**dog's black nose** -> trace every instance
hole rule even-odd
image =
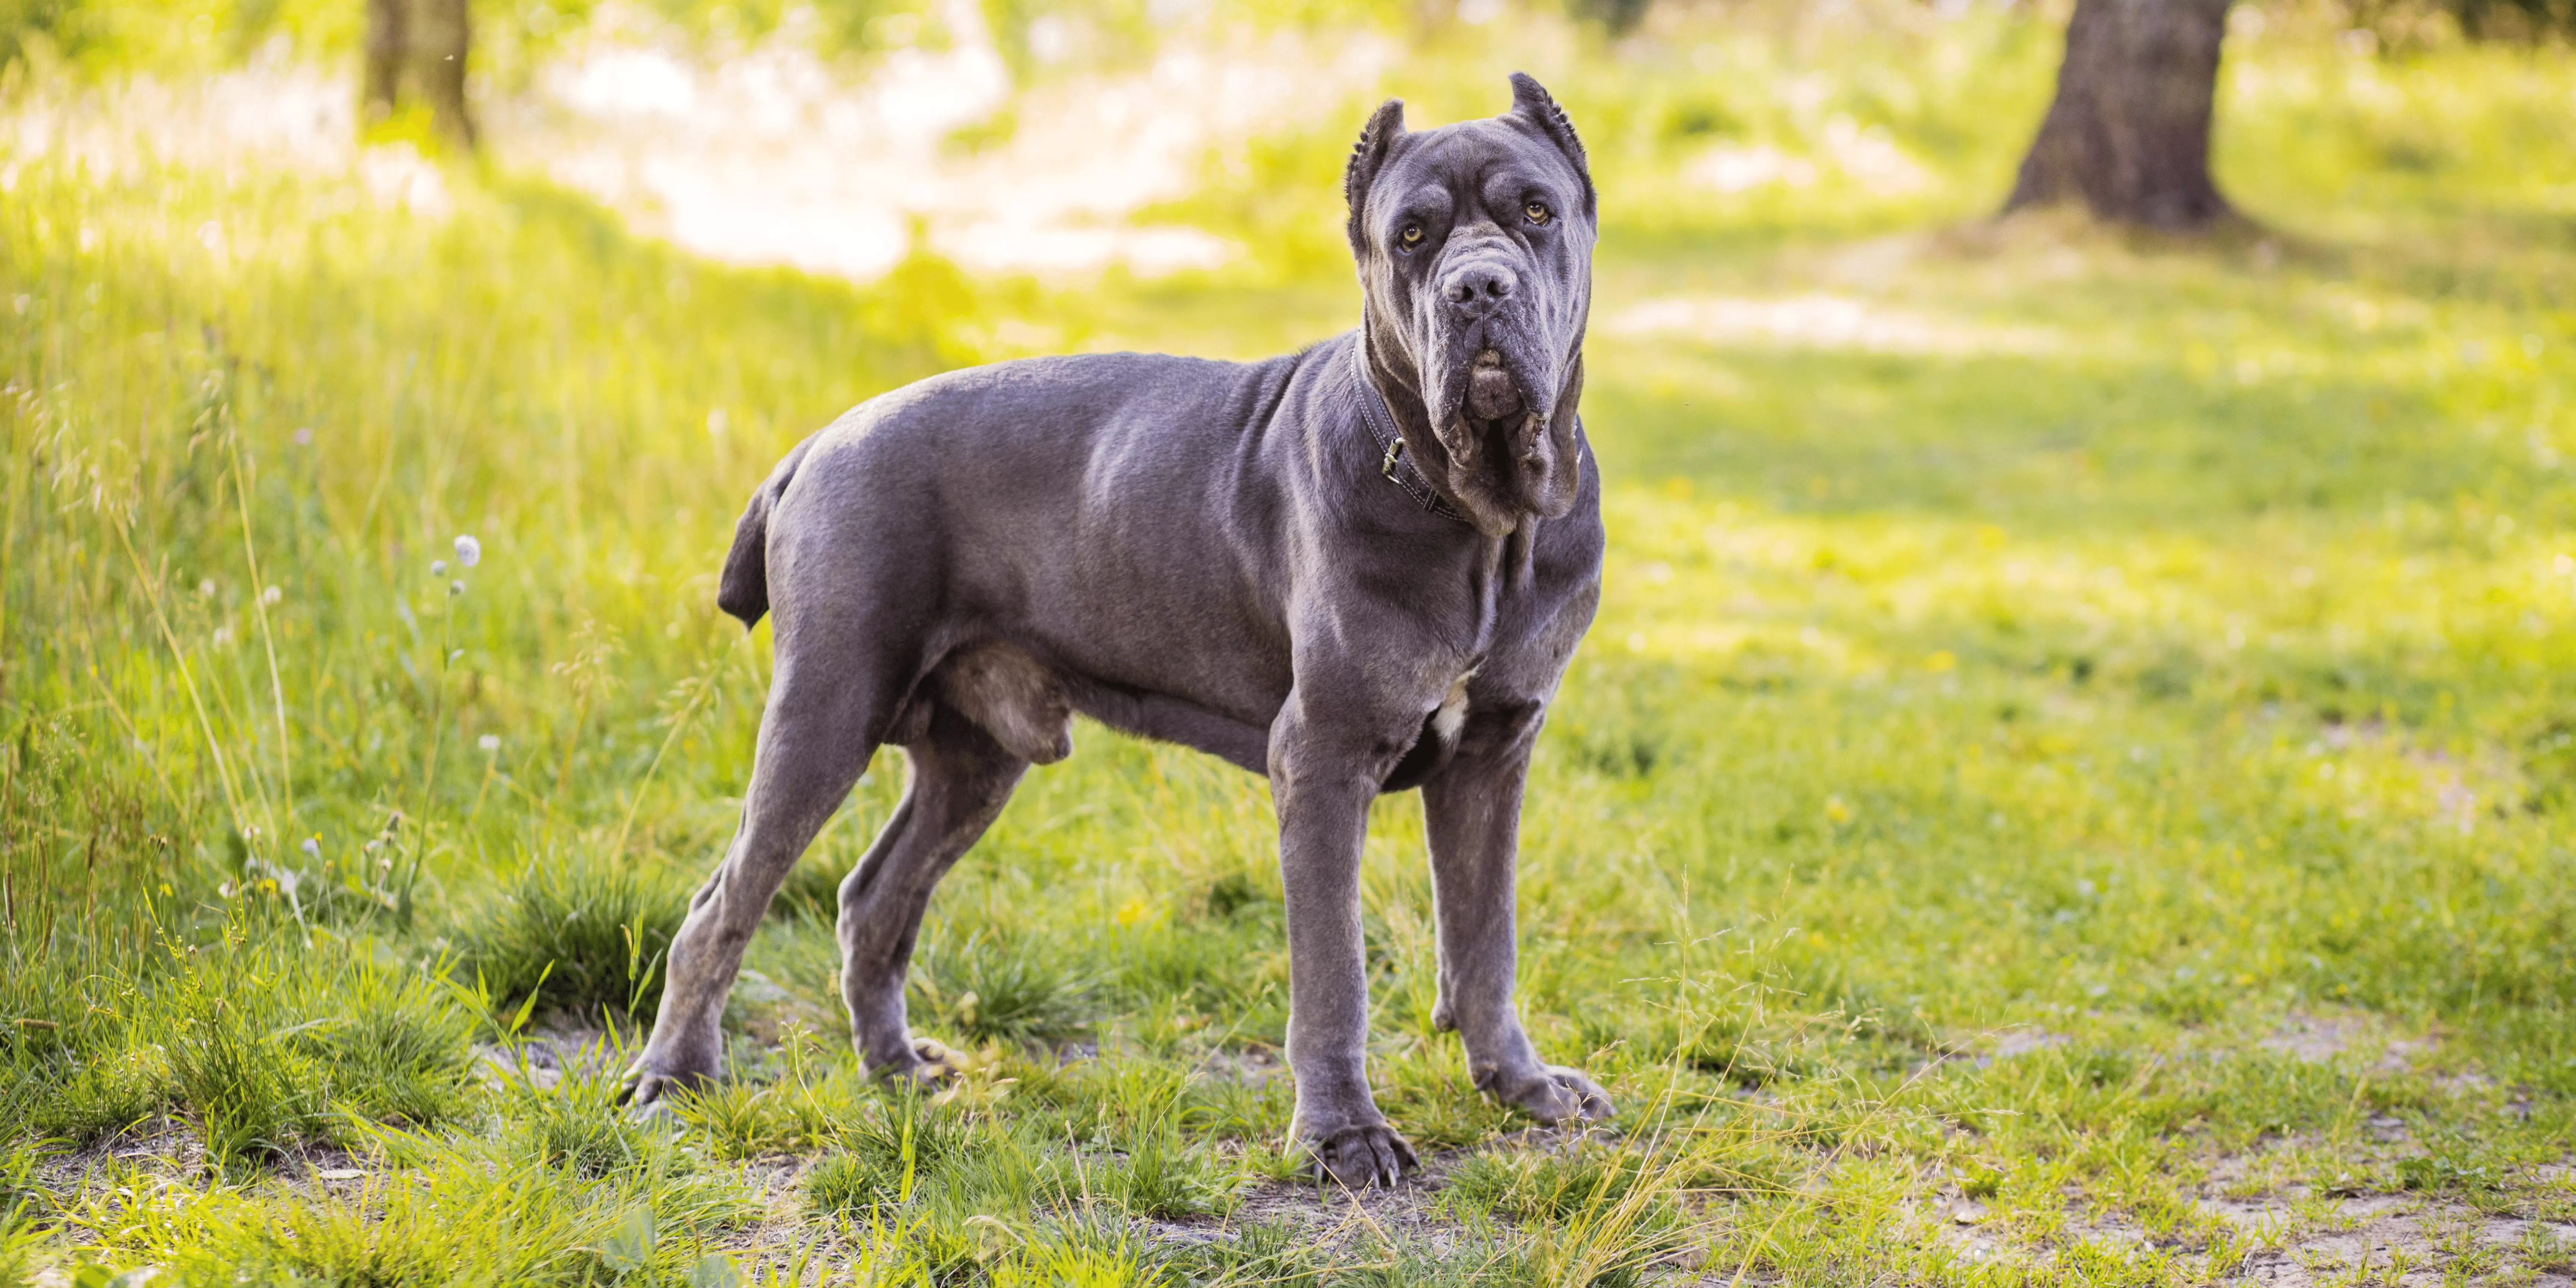
[[[1441,286],[1443,297],[1454,306],[1479,314],[1511,296],[1517,288],[1517,276],[1507,265],[1489,261],[1462,264],[1444,275]]]

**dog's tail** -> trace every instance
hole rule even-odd
[[[770,608],[766,556],[769,516],[812,445],[810,439],[789,452],[765,482],[755,491],[737,524],[734,540],[722,567],[717,596],[718,607],[752,628]]]

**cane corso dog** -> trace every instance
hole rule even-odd
[[[874,1072],[923,1078],[939,1073],[938,1050],[907,1033],[904,978],[932,888],[995,818],[1025,770],[1069,755],[1071,715],[1210,753],[1269,779],[1277,814],[1292,980],[1286,1056],[1296,1081],[1295,1130],[1321,1169],[1354,1188],[1393,1179],[1415,1156],[1375,1105],[1364,1068],[1367,1007],[1359,874],[1368,805],[1382,792],[1423,791],[1439,942],[1437,1024],[1460,1033],[1476,1086],[1548,1124],[1604,1117],[1611,1105],[1592,1080],[1541,1060],[1514,1011],[1516,827],[1533,743],[1565,667],[1596,610],[1604,541],[1597,482],[1577,415],[1597,208],[1584,150],[1565,113],[1536,80],[1516,74],[1509,113],[1413,134],[1390,100],[1367,123],[1347,168],[1348,234],[1365,294],[1362,326],[1293,355],[1245,364],[1133,353],[1043,358],[950,372],[867,401],[792,450],[749,501],[721,575],[718,604],[748,624],[775,616],[775,668],[738,833],[671,946],[661,1011],[629,1084],[637,1103],[719,1073],[721,1006],[772,893],[884,743],[905,748],[910,778],[899,808],[838,892],[844,995],[859,1053]]]

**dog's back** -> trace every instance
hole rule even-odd
[[[753,494],[739,520],[719,581],[717,605],[749,627],[772,609],[770,554],[772,517],[817,450],[846,469],[865,473],[897,458],[900,477],[842,479],[827,488],[835,503],[890,501],[920,523],[944,523],[933,503],[938,492],[970,491],[982,526],[1057,516],[1066,503],[1096,518],[1130,500],[1174,501],[1173,483],[1185,499],[1191,481],[1232,477],[1211,464],[1247,448],[1245,426],[1259,427],[1285,391],[1299,354],[1251,364],[1153,354],[1115,353],[1023,359],[949,372],[889,392],[861,404],[791,449]]]

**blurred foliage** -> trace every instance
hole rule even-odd
[[[2576,30],[2576,3],[2569,0],[2343,0],[2342,8],[2351,29],[2371,33],[2381,45],[2398,50],[2413,50],[2461,39],[2530,43],[2567,36]]]
[[[235,64],[273,36],[283,34],[310,53],[354,51],[360,30],[360,5],[339,0],[0,0],[0,56],[9,61],[61,59],[92,73],[125,70],[167,72]]]
[[[879,0],[640,0],[631,8],[596,0],[482,0],[474,6],[476,51],[484,71],[514,78],[601,20],[626,29],[644,21],[717,55],[782,35],[835,57],[865,58],[908,47],[941,48],[960,36],[956,23],[974,23],[1023,77],[1055,64],[1111,68],[1145,59],[1174,31],[1371,28],[1448,41],[1516,7],[1566,15],[1611,38],[1651,37],[1659,21],[1772,29],[1814,25],[1818,12],[1782,0],[1525,0],[1511,7],[1493,0]],[[234,63],[275,37],[309,57],[353,52],[361,35],[362,7],[353,0],[0,0],[0,66],[40,52],[95,71],[122,68],[169,71]],[[2376,48],[2414,51],[2463,39],[2529,42],[2557,38],[2576,28],[2576,0],[2239,0],[2240,19],[2367,32]],[[1902,0],[1864,6],[1845,30],[1901,29],[1956,7]]]
[[[1054,62],[1113,67],[1151,56],[1162,34],[1183,25],[1220,29],[1402,24],[1420,16],[1398,0],[972,0],[962,6],[929,0],[643,0],[629,9],[592,0],[478,0],[472,11],[478,72],[514,78],[603,21],[625,30],[649,25],[718,56],[782,35],[831,56],[862,59],[904,48],[942,48],[961,35],[952,26],[971,22],[1023,75]],[[0,66],[28,58],[63,59],[92,73],[134,70],[166,73],[231,65],[276,38],[308,58],[353,54],[362,35],[363,8],[353,0],[0,0]]]

